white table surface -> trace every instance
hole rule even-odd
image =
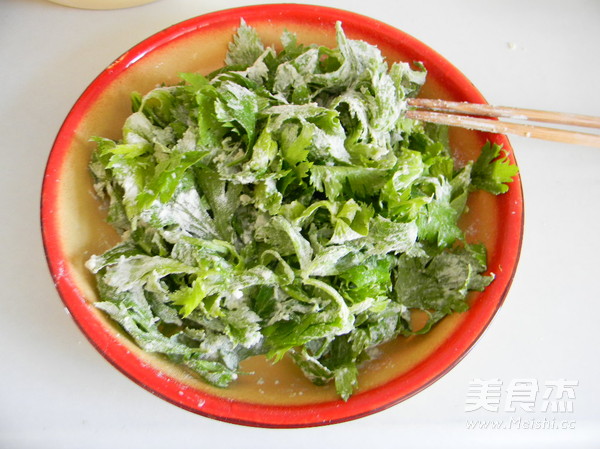
[[[48,273],[39,228],[39,197],[44,166],[55,135],[74,101],[88,84],[111,61],[144,38],[172,24],[203,13],[253,3],[233,0],[162,0],[142,7],[108,11],[77,10],[38,0],[0,0],[0,239],[0,448],[196,448],[437,447],[559,447],[600,447],[600,286],[600,149],[517,138],[511,139],[520,166],[525,197],[526,229],[519,269],[508,298],[486,333],[464,360],[438,382],[407,401],[378,414],[344,424],[303,430],[272,430],[251,428],[214,421],[177,408],[140,388],[108,364],[85,339],[64,309]],[[322,3],[366,14],[404,30],[440,52],[472,80],[490,103],[600,115],[600,1],[544,1],[342,0]],[[505,411],[501,403],[500,411],[466,411],[467,393],[474,378],[502,380],[502,401],[508,401],[510,383],[525,379],[536,380],[541,389],[533,410]],[[562,379],[578,382],[570,414],[542,409],[544,384]],[[514,422],[510,429],[466,429],[469,422],[474,420]]]

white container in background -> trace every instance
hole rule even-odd
[[[153,2],[157,0],[50,0],[51,2],[71,7],[87,9],[116,9],[137,6]]]

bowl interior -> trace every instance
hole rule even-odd
[[[351,13],[327,8],[295,5],[264,5],[224,11],[188,20],[152,36],[120,57],[91,84],[72,109],[58,135],[48,162],[42,197],[42,226],[48,261],[60,295],[81,329],[102,354],[121,371],[152,392],[188,410],[223,420],[251,425],[297,427],[349,420],[385,408],[411,396],[438,378],[460,360],[488,324],[507,293],[517,262],[522,234],[522,199],[520,181],[515,179],[508,194],[497,197],[484,193],[473,194],[469,201],[469,211],[463,218],[462,225],[470,241],[486,243],[490,270],[496,274],[496,279],[484,294],[472,295],[472,309],[465,313],[448,316],[427,335],[399,339],[384,346],[382,356],[366,365],[359,376],[360,390],[346,403],[338,401],[333,386],[314,387],[287,359],[273,366],[260,356],[247,360],[242,367],[246,373],[228,389],[222,390],[207,385],[189,373],[139,349],[92,304],[96,297],[94,280],[83,264],[93,254],[101,253],[116,243],[120,238],[105,221],[106,212],[94,195],[87,166],[94,146],[88,139],[96,135],[119,139],[123,122],[130,112],[130,92],[144,93],[161,83],[178,83],[178,73],[198,71],[206,74],[222,66],[229,42],[242,17],[258,30],[265,43],[277,46],[281,32],[285,29],[295,32],[299,42],[335,46],[334,22],[341,20],[348,36],[377,45],[389,60],[422,61],[428,69],[428,79],[421,96],[462,101],[485,102],[465,77],[436,53],[406,34],[374,20]],[[510,144],[503,136],[453,129],[450,138],[456,157],[462,161],[476,158],[486,139],[502,144],[510,151]]]

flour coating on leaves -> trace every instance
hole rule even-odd
[[[448,313],[467,310],[467,292],[486,288],[493,276],[485,276],[486,258],[483,246],[466,244],[457,222],[465,208],[469,192],[480,187],[501,194],[515,172],[496,146],[486,144],[478,161],[457,167],[450,154],[444,128],[427,126],[404,117],[408,97],[415,96],[426,78],[423,66],[386,62],[377,47],[347,38],[340,23],[336,24],[337,48],[300,45],[292,33],[283,33],[279,52],[262,44],[256,30],[243,22],[232,39],[224,68],[206,76],[195,73],[181,74],[181,85],[160,87],[144,95],[132,94],[133,113],[125,122],[121,141],[95,137],[96,147],[90,166],[97,194],[108,204],[108,220],[122,234],[122,242],[102,255],[91,256],[86,266],[96,275],[100,300],[95,305],[114,318],[140,347],[186,366],[210,383],[224,388],[237,378],[241,360],[261,353],[276,362],[288,354],[316,385],[333,381],[341,398],[347,400],[356,388],[359,366],[377,352],[377,346],[398,336],[425,332]],[[411,315],[416,310],[425,311],[430,317],[424,328],[413,329]]]

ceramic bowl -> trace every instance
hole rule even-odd
[[[422,91],[424,97],[484,103],[484,98],[466,77],[436,52],[404,32],[373,19],[345,11],[317,6],[278,4],[237,8],[200,16],[175,25],[148,38],[118,58],[91,83],[72,108],[60,130],[50,154],[45,174],[41,204],[42,231],[49,267],[61,298],[81,330],[102,355],[119,370],[145,389],[178,406],[198,414],[233,423],[266,427],[307,427],[347,421],[380,411],[409,398],[439,379],[461,360],[481,335],[506,297],[517,265],[523,230],[523,206],[520,179],[516,177],[508,193],[496,197],[486,193],[474,193],[469,200],[469,211],[461,222],[470,240],[485,243],[489,252],[489,269],[497,277],[484,293],[472,295],[470,311],[446,317],[427,335],[398,339],[383,346],[383,355],[364,366],[359,377],[360,389],[346,402],[337,399],[333,386],[312,386],[287,359],[273,366],[260,357],[249,358],[242,367],[247,373],[227,389],[214,388],[159,357],[142,352],[92,303],[97,299],[94,279],[83,265],[90,255],[101,253],[118,241],[118,236],[105,221],[105,212],[94,195],[87,166],[94,145],[89,142],[90,136],[98,135],[119,139],[123,121],[130,112],[131,91],[147,92],[158,84],[178,82],[177,73],[195,71],[206,74],[222,66],[227,47],[241,18],[258,30],[265,43],[277,43],[284,28],[295,32],[300,42],[335,46],[334,23],[340,20],[348,37],[376,44],[389,60],[422,61],[428,70],[428,80]],[[502,144],[514,160],[510,144],[505,136],[455,129],[449,133],[453,150],[459,160],[475,159],[486,140]]]

